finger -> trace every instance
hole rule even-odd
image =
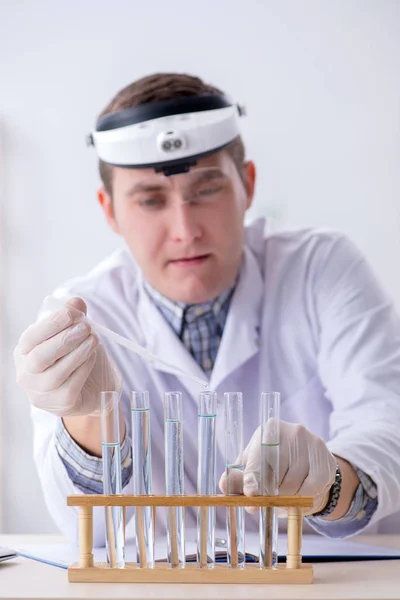
[[[91,331],[90,326],[83,322],[73,325],[35,347],[26,357],[25,368],[28,373],[42,373],[51,366],[59,359],[67,355],[78,347],[90,335]]]
[[[259,507],[245,507],[245,511],[249,514],[253,514],[257,513],[258,510],[259,512]]]
[[[94,388],[93,388],[89,394],[82,394],[82,391],[91,375],[97,359],[97,348],[86,361],[71,374],[69,385],[66,385],[66,394],[71,393],[71,395],[81,399],[81,402],[85,402],[85,406],[81,404],[80,406],[75,405],[74,413],[77,414],[86,415],[91,414],[99,403],[99,395]],[[62,390],[58,390],[62,393]]]
[[[243,472],[242,468],[233,468],[235,467],[229,469],[229,474],[224,473],[221,477],[220,482],[220,488],[222,493],[230,495],[235,495],[243,493]]]
[[[27,354],[38,345],[69,327],[82,319],[82,312],[71,306],[66,306],[61,309],[52,313],[41,320],[31,325],[24,331],[19,340],[17,347],[17,351],[22,355]]]
[[[311,476],[306,477],[302,484],[296,493],[307,496],[314,496],[322,494],[328,491],[332,485],[331,481],[327,481],[325,474],[321,474],[317,477],[309,475]]]
[[[288,429],[286,444],[281,444],[286,447],[284,451],[286,455],[283,461],[285,465],[285,472],[279,486],[279,493],[283,495],[293,495],[297,493],[309,473],[309,455],[307,437],[302,434],[303,427],[292,424]]]
[[[222,494],[226,494],[227,487],[226,482],[226,473],[224,472],[221,476],[219,482],[219,488]]]
[[[37,394],[32,403],[34,406],[61,417],[76,414],[82,414],[82,390],[92,370],[96,360],[96,350],[83,364],[79,366],[61,386],[54,393]],[[91,413],[93,407],[89,406],[87,410],[87,414]]]
[[[244,495],[251,497],[252,496],[256,496],[260,494],[260,480],[259,471],[253,472],[248,472],[244,474],[243,483],[243,491]],[[254,514],[260,509],[257,507],[246,507],[245,509],[248,514]]]
[[[86,315],[87,313],[87,306],[83,299],[79,297],[74,297],[69,299],[66,303],[68,305],[73,307]]]
[[[98,345],[98,339],[96,335],[91,335],[84,341],[78,347],[67,355],[61,358],[44,372],[37,375],[27,375],[22,382],[24,389],[28,391],[30,390],[42,393],[55,392],[62,385],[69,380],[70,376],[92,355]]]
[[[279,494],[284,495],[293,495],[298,494],[308,474],[308,471],[305,466],[301,465],[298,469],[289,468],[279,488]]]
[[[260,491],[260,475],[259,471],[245,471],[243,479],[243,493],[249,497],[258,495]]]
[[[304,495],[309,495],[314,496],[326,493],[334,482],[336,470],[336,460],[327,448],[325,443],[322,439],[314,436],[308,446],[309,460],[309,472],[298,492]]]

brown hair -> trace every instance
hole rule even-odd
[[[134,107],[139,105],[181,97],[205,94],[222,94],[223,92],[214,86],[204,83],[200,78],[186,74],[168,73],[156,73],[142,78],[130,84],[121,90],[100,113],[99,117],[115,112]],[[232,158],[241,177],[245,156],[245,151],[243,142],[240,135],[225,149]],[[112,196],[112,167],[99,159],[99,173],[105,189]]]

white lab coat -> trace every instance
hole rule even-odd
[[[218,391],[220,408],[224,391],[242,391],[244,399],[244,432],[246,444],[259,424],[259,399],[262,391],[281,391],[281,419],[300,423],[327,441],[331,451],[356,465],[372,477],[378,486],[379,504],[367,531],[376,531],[376,523],[400,508],[400,320],[362,256],[344,236],[324,230],[302,230],[266,235],[264,220],[258,220],[246,229],[246,242],[239,281],[232,300],[216,362],[210,380],[210,388]],[[84,277],[76,278],[57,290],[59,294],[82,296],[88,304],[88,314],[92,319],[141,344],[165,360],[204,379],[204,374],[144,291],[141,274],[127,248],[122,248]],[[105,341],[106,348],[120,369],[124,383],[122,407],[129,431],[129,390],[149,390],[151,405],[151,431],[154,493],[164,492],[163,392],[180,389],[183,393],[184,426],[185,492],[195,494],[197,455],[197,395],[201,387],[189,379],[170,374],[166,368],[150,366],[126,349]],[[66,506],[66,495],[80,493],[70,480],[53,443],[57,417],[33,408],[34,454],[48,509],[61,530],[70,538],[77,537],[77,511]],[[217,420],[217,475],[222,474],[224,445],[223,417]],[[103,509],[95,509],[94,544],[104,545]],[[391,516],[390,531],[400,531],[400,515]],[[247,520],[247,528],[257,528],[257,519],[253,516]],[[196,524],[190,512],[187,516],[189,526]],[[132,492],[129,484],[124,492]]]

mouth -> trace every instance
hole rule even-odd
[[[168,261],[173,265],[179,267],[187,267],[201,265],[210,258],[211,254],[202,254],[204,255],[199,255],[191,257],[184,257],[177,259]]]

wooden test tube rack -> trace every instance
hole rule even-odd
[[[169,496],[147,495],[143,496],[127,495],[74,495],[67,498],[68,506],[79,507],[79,545],[80,553],[79,562],[70,566],[68,570],[69,582],[178,583],[257,583],[291,584],[313,583],[313,565],[302,563],[301,549],[302,537],[302,508],[312,507],[312,498],[303,496],[264,496],[248,497],[240,495],[234,496],[217,495],[201,496],[197,495]],[[141,568],[135,563],[126,563],[125,568],[110,568],[106,563],[94,563],[92,551],[93,547],[93,510],[95,506],[108,506],[135,507],[152,506],[154,511],[156,507],[218,507],[283,507],[288,509],[288,544],[286,563],[279,564],[276,568],[261,568],[258,563],[246,564],[244,568],[236,568],[216,562],[214,568],[201,568],[195,563],[186,563],[185,568],[172,568],[165,562],[156,562],[154,568]]]

